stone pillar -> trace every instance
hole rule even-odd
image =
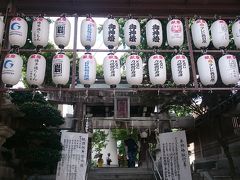
[[[117,144],[116,140],[113,138],[111,130],[107,129],[104,130],[107,135],[108,133],[107,140],[107,144],[106,146],[102,151],[104,163],[106,165],[107,154],[110,153],[110,157],[112,161],[111,163],[111,167],[112,166],[118,167],[118,159]]]

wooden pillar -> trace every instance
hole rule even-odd
[[[84,120],[86,105],[81,102],[77,102],[74,106],[74,118],[76,118],[76,123],[75,132],[85,132],[85,125]]]
[[[5,57],[8,52],[2,52],[2,49],[9,49],[10,47],[9,40],[8,35],[9,37],[9,25],[12,18],[11,15],[16,14],[16,8],[14,3],[12,2],[14,1],[9,1],[8,5],[7,5],[4,17],[5,28],[4,29],[4,33],[2,45],[0,45],[0,88],[4,86],[4,85],[1,80],[2,79],[1,74],[2,74],[2,70],[3,62]]]

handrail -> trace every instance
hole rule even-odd
[[[88,160],[87,163],[87,167],[85,176],[85,180],[89,179],[88,178],[88,176],[91,164],[91,160]]]
[[[164,180],[163,179],[156,164],[150,151],[148,149],[148,153],[153,165],[152,170],[154,174],[155,180],[158,180],[159,177],[160,180]]]

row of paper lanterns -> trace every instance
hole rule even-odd
[[[4,61],[2,75],[2,79],[5,84],[14,85],[21,79],[22,60],[20,56],[16,54],[8,54]],[[27,80],[30,85],[41,85],[44,80],[46,66],[46,62],[43,56],[39,54],[34,54],[28,59],[27,74]],[[239,72],[236,58],[232,55],[224,55],[219,60],[219,69],[223,83],[227,85],[237,83],[239,79]],[[215,61],[211,55],[203,55],[198,59],[197,64],[201,82],[205,85],[212,85],[216,83],[217,77]],[[173,81],[178,85],[184,85],[188,83],[190,79],[189,67],[187,57],[183,55],[179,54],[172,58],[171,63]],[[68,82],[70,71],[70,63],[68,57],[63,54],[59,54],[54,57],[52,67],[52,77],[54,83],[63,85]],[[9,28],[9,42],[14,47],[21,47],[25,45],[27,34],[27,24],[25,20],[19,17],[16,17],[11,20]],[[79,79],[82,84],[89,86],[95,82],[96,76],[96,63],[94,58],[89,52],[81,57],[79,67]],[[126,65],[126,77],[129,84],[134,85],[139,85],[142,83],[143,75],[142,61],[141,57],[136,54],[132,54],[127,58]],[[39,17],[34,19],[32,27],[32,43],[37,47],[44,47],[48,44],[49,23],[44,17]],[[149,60],[149,71],[150,81],[154,84],[164,84],[166,80],[166,68],[164,56],[159,55],[154,55]],[[104,59],[104,77],[107,84],[111,85],[115,85],[119,83],[121,78],[120,71],[120,65],[118,57],[111,54]],[[210,42],[209,30],[206,21],[198,19],[192,25],[193,42],[197,48],[206,48]],[[216,48],[226,48],[229,42],[229,35],[226,22],[222,20],[218,20],[213,23],[211,28],[212,34],[212,39],[213,43]],[[69,43],[70,35],[70,22],[64,17],[59,17],[55,23],[54,34],[54,41],[60,48],[64,48]],[[182,45],[184,40],[183,25],[181,21],[177,19],[173,19],[167,23],[167,32],[168,44],[172,47],[178,47]],[[112,19],[108,19],[104,22],[103,29],[104,44],[111,49],[118,45],[119,35],[119,26],[116,20]],[[81,30],[81,41],[82,45],[89,49],[95,44],[96,38],[96,24],[90,16],[82,21]],[[140,44],[140,25],[138,21],[134,19],[129,19],[125,24],[124,28],[125,42],[130,48],[134,48]],[[146,24],[147,42],[150,47],[160,47],[162,43],[162,27],[159,20],[153,19]],[[240,38],[237,34],[240,30],[240,21],[236,21],[233,26],[233,33],[236,32],[234,38],[236,46]]]
[[[2,71],[2,80],[4,84],[11,85],[15,85],[20,81],[23,62],[22,58],[18,54],[10,53],[5,58]],[[27,65],[27,82],[31,85],[39,86],[44,82],[46,66],[46,60],[41,54],[34,54],[29,57]],[[239,67],[235,56],[228,54],[221,56],[218,62],[222,82],[226,85],[230,85],[238,83],[239,79]],[[198,58],[197,62],[197,66],[200,78],[203,85],[214,85],[217,81],[218,78],[216,64],[213,56],[205,54]],[[54,56],[52,63],[52,79],[55,84],[60,85],[65,85],[68,83],[70,74],[70,60],[65,54],[59,53]],[[187,57],[182,54],[176,54],[171,60],[171,70],[174,83],[178,85],[185,85],[189,83],[190,79],[189,63]],[[94,57],[91,53],[86,53],[79,59],[79,80],[86,87],[90,87],[90,85],[94,84],[96,79],[96,61]],[[109,53],[105,58],[103,64],[104,77],[106,84],[107,84],[113,87],[120,83],[121,77],[120,62],[118,57],[112,53]],[[163,85],[166,80],[166,67],[165,58],[161,55],[152,55],[148,61],[148,67],[150,80],[153,85]],[[126,61],[126,80],[131,85],[141,85],[143,78],[143,63],[141,57],[136,54],[131,54]]]
[[[26,42],[27,37],[28,25],[24,19],[20,17],[15,17],[10,21],[9,32],[9,43],[13,46],[23,47]],[[49,30],[49,24],[48,20],[42,17],[38,17],[33,19],[32,30],[32,43],[37,47],[44,47],[48,44]],[[208,25],[206,21],[202,19],[196,19],[191,26],[192,38],[195,46],[200,49],[209,47],[210,42],[210,37]],[[218,49],[227,47],[229,43],[229,35],[228,26],[225,21],[220,19],[213,22],[210,29],[211,31],[213,46]],[[55,44],[62,48],[63,48],[69,44],[71,28],[71,24],[67,18],[63,16],[57,19],[54,26],[54,38]],[[157,48],[161,47],[163,39],[163,32],[161,22],[157,19],[150,19],[146,25],[146,37],[148,46],[152,48]],[[169,46],[173,48],[181,46],[184,41],[184,29],[182,21],[178,19],[172,19],[167,24],[167,41]],[[108,18],[104,23],[103,28],[103,40],[105,45],[110,49],[111,49],[119,45],[119,23],[114,19]],[[95,45],[97,28],[95,21],[90,17],[88,17],[82,21],[80,34],[81,44],[88,49]],[[128,19],[124,26],[124,38],[127,46],[134,48],[140,44],[141,33],[140,32],[140,23],[135,19]],[[233,36],[236,47],[240,49],[240,19],[233,24],[232,29]],[[4,27],[4,23],[0,20],[0,42],[2,42]]]

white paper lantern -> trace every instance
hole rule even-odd
[[[198,58],[197,63],[198,72],[199,74],[201,83],[206,86],[209,85],[214,85],[217,81],[217,77],[218,79],[217,73],[215,61],[213,57],[214,56],[209,55],[205,54],[207,55],[203,55]]]
[[[104,58],[103,65],[103,69],[104,77],[106,84],[110,85],[111,87],[115,87],[116,85],[120,83],[121,77],[120,61],[119,60],[117,56],[113,54],[109,54]]]
[[[69,43],[70,39],[71,27],[70,21],[65,17],[61,17],[59,18],[55,21],[54,28],[54,40],[55,44],[61,48],[62,48],[66,47]]]
[[[198,19],[192,24],[191,29],[193,42],[196,48],[200,49],[203,48],[207,48],[209,46],[210,42],[210,38],[208,25],[206,21],[202,19]]]
[[[160,47],[162,44],[163,39],[162,30],[162,26],[160,21],[156,19],[152,19],[148,21],[146,25],[146,37],[148,46],[152,48],[155,47]]]
[[[220,74],[222,81],[225,85],[230,85],[235,84],[239,82],[239,66],[238,66],[236,57],[232,55],[228,54],[226,55],[225,55],[220,58],[218,63],[219,67]]]
[[[0,17],[0,46],[2,44],[4,31],[5,24],[4,23],[1,19]]]
[[[97,27],[95,22],[91,17],[87,17],[89,18],[84,19],[81,24],[81,34],[80,32],[81,39],[81,43],[86,49],[90,49],[95,44],[96,40],[96,35]]]
[[[128,83],[128,84],[133,85],[140,85],[142,83],[143,79],[143,66],[141,57],[138,55],[130,55],[126,60],[126,79]]]
[[[151,83],[155,85],[164,84],[166,80],[166,67],[165,58],[161,55],[154,55],[150,57],[148,63],[149,75]]]
[[[17,46],[22,47],[24,46],[26,42],[28,29],[28,25],[26,21],[22,18],[18,17],[14,17],[11,21],[10,23],[9,30],[9,42],[11,45],[12,46]]]
[[[68,83],[70,74],[70,61],[68,57],[64,54],[58,54],[53,57],[52,66],[52,78],[53,82],[57,85],[66,85]]]
[[[173,48],[178,47],[182,45],[184,41],[184,34],[183,25],[181,21],[182,20],[177,19],[174,19],[170,20],[167,24],[167,37],[168,45]]]
[[[103,41],[105,45],[106,46],[110,49],[112,49],[117,46],[118,46],[119,40],[119,26],[118,22],[114,19],[108,19],[104,22],[103,27]]]
[[[5,58],[3,63],[2,74],[2,80],[4,84],[11,85],[15,85],[20,81],[21,77],[22,68],[23,64],[23,60],[22,59],[19,55],[15,54],[7,54]]]
[[[175,55],[171,60],[171,66],[172,76],[173,80],[176,85],[184,85],[188,84],[188,83],[190,79],[189,65],[187,57],[185,55],[177,54],[179,55]]]
[[[136,46],[140,45],[140,40],[141,36],[140,31],[140,23],[135,19],[130,19],[126,21],[124,27],[124,37],[126,45],[130,47],[131,48],[136,48]]]
[[[212,40],[214,47],[218,49],[222,48],[226,48],[228,46],[229,42],[229,34],[228,27],[227,23],[223,20],[216,20],[211,26],[211,32]]]
[[[94,84],[96,77],[96,61],[94,57],[91,53],[86,53],[80,58],[79,65],[79,79],[82,84],[84,84],[85,87],[89,87],[90,85]]]
[[[44,57],[42,55],[38,54],[34,54],[29,57],[27,65],[27,74],[26,79],[27,77],[27,81],[30,85],[34,85],[39,86],[44,82],[46,67],[46,61]]]
[[[32,26],[32,42],[35,47],[43,47],[47,46],[49,37],[49,24],[48,20],[42,17],[38,17],[34,19]]]
[[[240,20],[238,20],[233,24],[232,29],[232,31],[234,42],[237,48],[239,49],[240,47]]]

